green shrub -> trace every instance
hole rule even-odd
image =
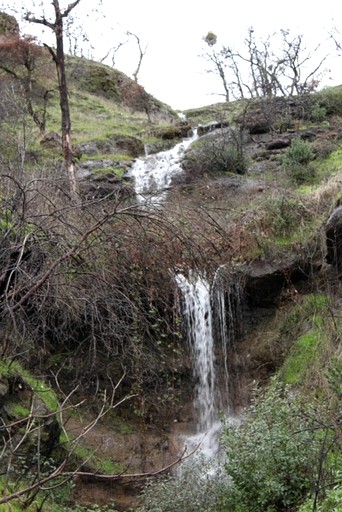
[[[291,176],[295,183],[300,184],[311,181],[315,174],[315,167],[308,165],[314,157],[314,154],[310,143],[299,138],[293,140],[289,148],[285,152],[282,158],[282,163],[285,168],[290,170]]]
[[[294,198],[284,196],[280,196],[273,199],[273,198],[268,201],[265,206],[265,215],[268,228],[272,228],[272,233],[276,236],[285,237],[291,234],[299,226],[301,221],[305,216],[306,212],[305,208],[301,202]]]
[[[220,510],[223,499],[227,491],[229,483],[223,471],[218,468],[214,468],[212,463],[201,460],[190,463],[185,463],[180,469],[177,475],[173,476],[163,476],[159,480],[151,482],[145,489],[142,496],[142,504],[137,512],[210,512]]]
[[[314,166],[310,165],[307,165],[297,164],[292,166],[291,171],[291,177],[294,183],[298,185],[308,184],[313,182],[316,175],[316,170]]]
[[[243,150],[242,143],[236,139],[225,134],[221,136],[206,136],[193,144],[191,150],[186,154],[185,164],[186,168],[190,168],[197,172],[210,174],[233,173],[242,175],[246,173],[248,166],[248,161]]]
[[[327,115],[327,108],[323,106],[317,105],[316,105],[311,112],[311,113],[310,117],[313,122],[318,123],[322,122],[326,119]]]
[[[228,510],[250,512],[269,512],[277,510],[290,510],[301,502],[310,491],[320,447],[310,416],[303,409],[297,397],[289,388],[273,384],[265,395],[255,396],[247,419],[241,426],[225,427],[223,441],[227,454],[226,472],[233,481],[226,498]]]
[[[295,165],[307,165],[314,157],[313,151],[311,147],[310,143],[299,138],[297,138],[292,140],[290,147],[286,150],[283,156],[282,162],[285,167],[291,167]]]
[[[339,87],[327,88],[321,91],[316,95],[321,108],[325,108],[327,115],[335,115],[342,116],[342,88],[340,85]]]

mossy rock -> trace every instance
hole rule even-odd
[[[152,130],[150,136],[156,137],[164,140],[168,140],[181,139],[186,138],[192,135],[192,130],[191,126],[188,122],[182,121],[172,125],[170,125]]]
[[[132,136],[117,134],[112,134],[103,139],[97,139],[84,143],[78,144],[82,154],[89,155],[114,154],[127,155],[136,158],[142,155],[144,155],[145,151],[143,142],[138,138]]]
[[[29,453],[31,449],[36,450],[37,437],[39,434],[42,453],[50,454],[59,442],[60,426],[56,416],[52,412],[58,408],[54,405],[55,396],[52,390],[46,386],[44,382],[32,376],[17,363],[10,364],[0,361],[0,367],[1,375],[0,418],[4,425],[19,421],[18,425],[13,433],[26,436],[25,430],[27,422],[32,420],[32,416],[36,418],[40,426],[32,431],[23,445],[24,452]]]

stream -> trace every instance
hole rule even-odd
[[[158,205],[166,199],[167,191],[171,186],[173,178],[182,172],[181,160],[187,148],[198,138],[196,129],[191,137],[186,139],[176,145],[170,150],[161,152],[143,157],[136,160],[131,169],[130,174],[134,179],[136,197],[139,202],[148,204],[149,206]]]

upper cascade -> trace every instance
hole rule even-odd
[[[182,171],[181,160],[186,150],[197,138],[197,130],[195,130],[191,138],[185,139],[170,150],[147,156],[136,160],[131,169],[131,173],[135,182],[135,191],[138,199],[141,203],[149,200],[156,203],[160,203],[165,198],[166,190],[170,187],[173,177]]]

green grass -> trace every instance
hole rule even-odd
[[[326,296],[322,294],[310,294],[305,297],[303,301],[295,306],[287,317],[280,332],[285,344],[287,337],[290,342],[290,347],[287,355],[279,372],[279,376],[283,382],[293,385],[303,385],[306,381],[315,380],[316,373],[319,369],[324,367],[324,361],[328,361],[334,351],[334,331],[329,308],[328,300]],[[291,336],[295,339],[291,342]],[[307,331],[302,333],[303,329]]]
[[[312,331],[303,335],[299,338],[295,342],[291,349],[289,356],[286,359],[280,374],[284,383],[294,385],[298,385],[302,383],[305,378],[307,372],[317,357],[321,336],[319,332]]]
[[[25,369],[22,366],[18,361],[5,361],[1,360],[0,363],[0,374],[7,378],[18,375],[22,377],[31,387],[34,393],[38,395],[47,407],[49,411],[53,412],[57,411],[59,407],[59,403],[56,395],[52,389],[41,379],[34,376],[29,372]]]
[[[82,94],[71,90],[71,99],[70,103],[73,140],[76,143],[86,142],[98,138],[104,139],[110,134],[117,133],[135,136],[149,127],[147,119],[145,115],[141,113],[132,114],[124,107],[116,104],[104,98],[97,97],[85,92]],[[47,127],[47,132],[54,131],[60,131],[60,114],[58,98],[54,97],[48,104]]]
[[[0,512],[22,512],[23,510],[20,502],[16,500],[13,500],[7,504],[0,504]],[[0,477],[0,498],[4,497],[5,491],[7,496],[18,489],[13,489],[13,485],[9,482],[5,490],[5,480],[4,477]],[[35,504],[33,504],[25,509],[28,512],[36,512],[37,510]]]
[[[96,453],[96,449],[93,447],[89,447],[83,444],[78,444],[74,450],[74,455],[78,461],[84,462],[94,470],[100,473],[105,474],[117,474],[122,473],[125,469],[123,465],[114,462],[110,459],[105,457],[99,457]],[[62,433],[61,442],[65,442],[68,447],[72,445],[72,440],[68,441]]]
[[[103,155],[101,154],[97,154],[95,155],[82,155],[81,161],[88,161],[90,160],[94,161],[106,159],[107,160],[112,159],[116,161],[130,162],[130,161],[134,160],[134,158],[128,155],[124,154],[107,154]]]
[[[327,157],[326,163],[333,166],[338,166],[340,169],[342,166],[342,149],[339,148],[331,153],[328,158]]]

